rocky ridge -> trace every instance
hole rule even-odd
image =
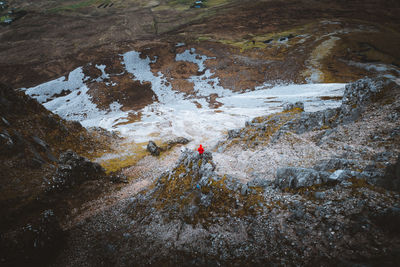
[[[256,266],[261,264],[298,265],[314,265],[393,264],[398,261],[399,237],[396,226],[400,221],[399,194],[392,185],[398,183],[398,137],[388,130],[386,136],[380,133],[376,139],[385,138],[388,151],[378,153],[378,143],[373,143],[368,147],[364,146],[364,154],[355,149],[334,157],[314,159],[312,166],[289,166],[278,168],[272,177],[260,175],[244,183],[237,177],[220,173],[218,162],[210,152],[199,155],[193,151],[184,150],[174,167],[157,178],[148,189],[94,216],[73,229],[71,241],[76,245],[67,255],[77,261],[87,261],[89,265],[157,265],[161,264],[206,266],[211,265]],[[266,149],[287,141],[288,132],[303,138],[309,138],[323,150],[329,143],[328,136],[341,135],[344,141],[353,140],[350,131],[364,121],[377,108],[383,113],[379,116],[396,113],[399,97],[398,85],[386,80],[375,80],[365,79],[347,86],[342,106],[337,109],[311,113],[302,111],[300,103],[281,113],[255,119],[247,124],[245,128],[231,131],[218,148],[228,155],[237,147],[250,152],[259,148]],[[80,246],[76,242],[81,234],[88,241]],[[369,138],[362,136],[360,142]]]

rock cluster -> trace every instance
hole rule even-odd
[[[295,109],[299,109],[303,111],[304,111],[304,103],[299,101],[298,102],[292,103],[285,103],[283,107],[283,111],[289,111]]]
[[[327,168],[351,168],[355,162],[343,159],[333,159],[321,162],[311,169],[288,168],[282,171],[282,177],[295,176],[296,182],[285,181],[289,185],[295,185],[297,189],[308,187],[307,191],[298,191],[286,192],[268,185],[262,190],[249,184],[243,185],[234,178],[219,177],[215,172],[211,153],[205,153],[203,157],[192,151],[185,150],[172,170],[165,173],[157,180],[152,190],[126,201],[122,207],[116,207],[93,219],[93,224],[108,231],[96,231],[95,240],[104,240],[102,244],[89,249],[88,253],[93,264],[111,260],[115,265],[152,264],[190,265],[195,266],[224,265],[264,265],[268,264],[289,265],[295,263],[299,265],[345,265],[376,261],[383,257],[389,262],[395,262],[397,249],[393,244],[398,238],[399,207],[400,194],[392,194],[390,199],[386,193],[370,186],[361,179],[353,179],[351,183],[329,183],[313,189],[309,186],[328,180],[339,180],[349,171],[343,170],[328,173]],[[87,233],[93,226],[90,220],[79,232]],[[123,210],[120,220],[112,220],[112,225],[108,224],[119,210]]]
[[[177,137],[166,141],[161,147],[157,146],[157,144],[153,141],[150,140],[148,143],[147,147],[147,151],[153,156],[159,156],[160,154],[160,152],[168,150],[175,146],[180,144],[184,145],[189,143],[190,141],[189,139],[182,137]]]
[[[94,163],[85,158],[78,155],[74,152],[69,150],[60,155],[58,162],[59,164],[55,174],[52,178],[50,182],[50,186],[48,188],[49,191],[62,191],[71,187],[82,183],[89,180],[100,179],[105,177],[105,171],[98,163]]]
[[[152,207],[161,212],[164,216],[184,218],[185,222],[192,224],[198,222],[207,223],[212,218],[212,214],[225,214],[226,212],[234,214],[241,213],[245,214],[255,212],[258,207],[260,197],[257,193],[263,189],[255,185],[242,184],[232,177],[225,176],[221,176],[215,173],[215,163],[213,162],[211,152],[207,151],[201,154],[184,148],[179,159],[172,170],[161,175],[154,184],[154,189],[148,192],[145,197],[140,200],[146,202],[147,209],[149,214],[154,211],[148,209]]]

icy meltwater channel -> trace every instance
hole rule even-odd
[[[90,79],[84,76],[82,68],[76,69],[69,74],[68,79],[63,77],[25,90],[28,95],[34,97],[48,109],[68,120],[76,120],[86,127],[96,126],[119,132],[124,136],[136,143],[144,143],[151,139],[165,141],[174,137],[181,136],[194,140],[193,145],[200,143],[211,146],[230,129],[243,127],[246,121],[254,117],[281,111],[284,103],[289,102],[304,101],[306,111],[314,111],[339,106],[341,102],[333,100],[321,100],[321,96],[342,96],[345,84],[322,84],[284,85],[272,87],[260,86],[256,90],[243,93],[235,93],[220,86],[218,78],[213,76],[212,72],[205,68],[204,62],[209,59],[205,56],[197,56],[193,49],[177,55],[175,60],[187,61],[196,63],[200,69],[205,70],[204,74],[190,78],[194,85],[195,96],[188,97],[174,90],[161,73],[154,75],[150,68],[152,61],[148,58],[144,59],[140,58],[140,53],[133,51],[123,54],[123,61],[126,71],[134,75],[135,79],[144,82],[151,82],[153,91],[157,95],[158,101],[140,110],[142,120],[127,124],[120,124],[128,121],[129,111],[122,111],[118,100],[111,104],[108,110],[101,110],[91,101],[91,97],[87,93],[89,89],[86,84]],[[217,101],[223,104],[217,109],[209,108],[205,97],[213,93],[218,93]],[[101,80],[108,78],[103,65],[97,66],[102,72]],[[54,94],[59,94],[64,90],[72,91],[64,96],[52,98]]]

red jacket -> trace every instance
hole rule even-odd
[[[204,149],[200,143],[199,149],[198,147],[198,151],[200,155],[203,154],[204,150]]]

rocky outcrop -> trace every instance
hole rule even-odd
[[[364,78],[352,83],[346,85],[340,109],[340,115],[338,119],[342,122],[346,123],[351,122],[356,120],[360,117],[362,112],[367,108],[368,104],[376,100],[375,98],[384,91],[385,87],[390,81],[378,78],[374,79],[370,78]]]
[[[217,175],[215,172],[211,153],[205,152],[202,157],[194,151],[184,150],[174,167],[160,176],[146,193],[140,194],[124,202],[122,206],[114,207],[97,216],[76,231],[76,235],[85,233],[98,243],[91,247],[86,244],[79,245],[84,248],[93,266],[106,261],[119,265],[131,265],[162,264],[204,266],[213,265],[245,265],[251,262],[252,265],[285,264],[312,265],[323,262],[327,265],[334,265],[339,263],[373,261],[377,255],[384,256],[392,261],[397,250],[391,241],[396,230],[395,224],[398,220],[398,209],[395,205],[400,196],[394,195],[389,200],[385,192],[376,191],[361,179],[350,183],[336,182],[329,186],[323,185],[305,190],[283,191],[268,185],[259,186],[258,182],[246,184],[240,183],[237,178]],[[284,183],[299,186],[309,186],[331,180],[340,180],[349,170],[329,172],[297,168],[281,169],[282,177],[294,176],[293,180]],[[320,168],[351,168],[353,162],[347,162],[343,159],[333,159],[326,162],[320,162]],[[89,233],[94,226],[109,230]],[[378,241],[381,246],[374,246]]]
[[[258,117],[247,123],[245,128],[228,130],[228,142],[222,143],[220,145],[219,151],[223,151],[224,145],[233,142],[230,140],[239,139],[238,142],[244,142],[249,149],[258,145],[270,142],[274,143],[283,135],[287,132],[293,132],[297,134],[302,134],[306,132],[317,130],[327,130],[331,131],[340,124],[347,123],[357,120],[370,103],[374,102],[383,93],[390,82],[382,79],[375,79],[365,78],[356,82],[346,85],[342,105],[338,108],[330,109],[314,112],[304,112],[304,103],[300,102],[292,103],[284,103],[283,112],[263,117]],[[329,135],[330,132],[326,132],[325,135]]]
[[[215,173],[216,166],[213,161],[211,152],[207,151],[201,154],[187,149],[183,150],[179,159],[172,170],[161,175],[154,184],[154,189],[139,200],[145,202],[147,214],[153,213],[154,209],[169,217],[172,215],[184,219],[186,223],[195,224],[198,222],[206,223],[214,216],[228,212],[233,214],[236,213],[248,214],[254,212],[258,208],[259,197],[258,192],[263,189],[260,186],[244,184],[239,182],[235,178],[228,176],[221,176]]]
[[[58,162],[59,164],[55,174],[52,178],[47,190],[52,191],[62,191],[89,180],[101,179],[105,177],[105,171],[98,163],[94,163],[85,158],[78,155],[74,152],[70,150],[61,154]]]
[[[175,138],[167,140],[166,142],[159,146],[153,141],[149,141],[148,145],[147,146],[147,151],[153,156],[159,156],[161,152],[166,151],[172,148],[177,145],[184,145],[189,143],[190,141],[189,139],[182,137],[175,137]]]
[[[337,126],[337,118],[340,112],[340,109],[326,109],[326,110],[315,112],[303,112],[300,117],[300,118],[290,121],[281,127],[280,131],[290,131],[294,132],[298,134],[302,134],[302,133],[314,130],[319,130],[325,128],[332,128]]]
[[[346,85],[341,106],[335,109],[328,109],[316,112],[305,112],[301,114],[300,118],[292,120],[281,127],[280,131],[291,131],[300,134],[308,131],[333,128],[342,123],[348,123],[359,119],[363,111],[367,108],[369,104],[375,101],[379,95],[383,93],[383,92],[390,82],[388,80],[365,78]],[[283,110],[296,106],[297,103],[289,105],[285,105]]]
[[[312,169],[292,167],[287,167],[285,168],[281,168],[277,170],[275,183],[279,188],[283,189],[287,188],[296,189],[303,187],[307,187],[321,184],[328,181],[329,173],[324,172],[320,172]]]

